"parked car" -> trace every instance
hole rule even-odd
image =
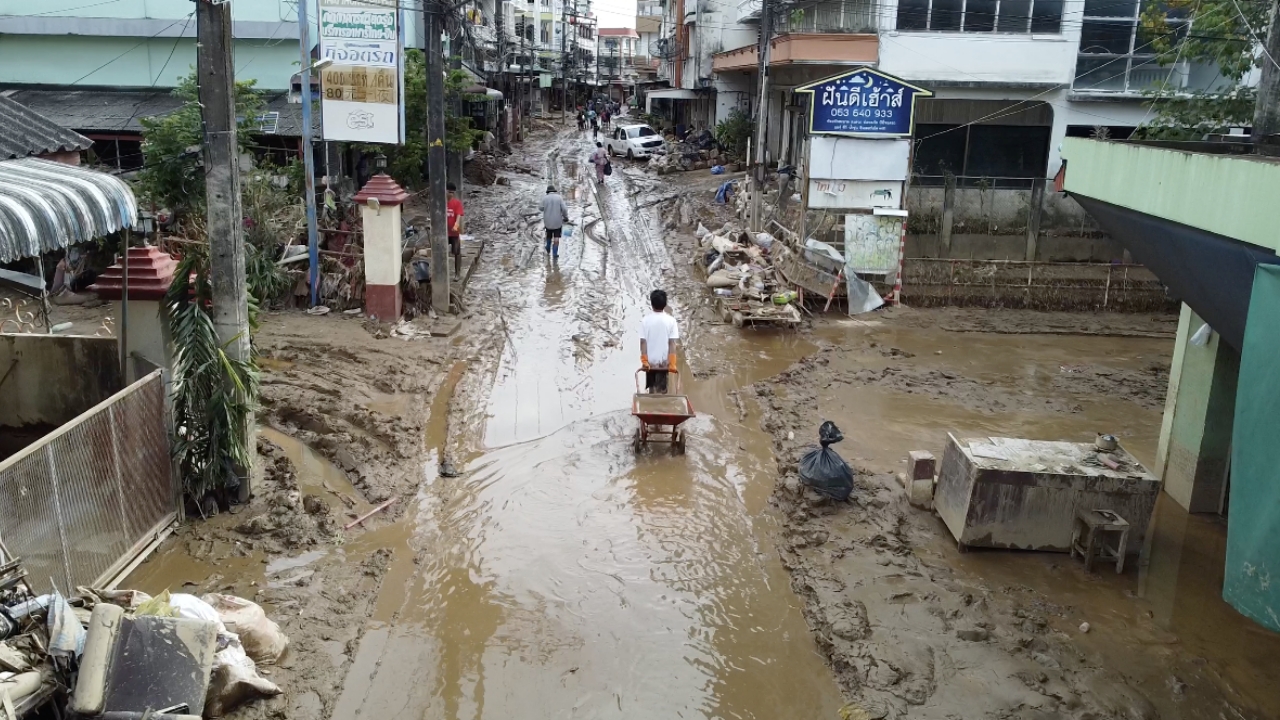
[[[631,124],[620,126],[613,130],[607,141],[608,153],[612,156],[622,155],[629,159],[640,157],[645,157],[662,152],[665,142],[660,134],[647,125],[643,124]]]

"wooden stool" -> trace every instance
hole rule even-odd
[[[1122,573],[1127,547],[1127,542],[1130,526],[1123,518],[1113,511],[1101,509],[1078,510],[1073,526],[1071,545],[1071,556],[1081,555],[1084,560],[1086,572],[1091,572],[1093,561],[1097,558],[1115,562],[1117,575]],[[1108,543],[1109,536],[1117,541],[1113,548]]]

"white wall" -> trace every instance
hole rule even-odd
[[[1046,36],[956,33],[906,33],[893,32],[880,34],[879,69],[906,80],[926,85],[929,81],[963,82],[1052,84],[1069,85],[1073,78],[1078,41],[1063,35]]]

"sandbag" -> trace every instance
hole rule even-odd
[[[711,288],[721,288],[736,287],[741,279],[740,273],[730,271],[726,269],[721,269],[712,273],[707,279],[706,285]]]
[[[235,596],[212,593],[204,595],[203,600],[211,605],[218,613],[227,630],[238,635],[248,657],[259,663],[274,663],[283,653],[288,645],[288,639],[275,622],[268,618],[260,606],[253,602]]]
[[[801,480],[807,485],[822,495],[841,501],[847,500],[853,489],[853,473],[848,464],[829,446],[843,439],[843,435],[833,422],[825,421],[820,428],[820,447],[814,448],[801,457],[798,468]]]
[[[234,639],[228,646],[215,654],[203,715],[208,718],[220,717],[245,703],[259,698],[279,695],[282,691],[276,684],[258,675],[254,661],[247,655],[239,639]]]

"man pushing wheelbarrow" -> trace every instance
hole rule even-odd
[[[641,369],[637,371],[637,391],[633,398],[632,413],[641,421],[633,440],[637,452],[650,441],[669,442],[675,452],[684,452],[685,436],[678,426],[695,415],[687,396],[683,395],[677,367],[677,356],[679,333],[675,318],[667,311],[667,296],[664,290],[654,290],[650,295],[652,310],[642,321],[640,331]],[[645,392],[640,391],[638,376],[642,372],[645,376]]]
[[[653,291],[650,296],[652,311],[642,321],[640,331],[640,345],[641,365],[646,374],[645,388],[650,393],[666,394],[668,390],[668,373],[677,373],[677,352],[679,340],[679,333],[676,320],[667,310],[667,296],[664,290],[659,289]]]

